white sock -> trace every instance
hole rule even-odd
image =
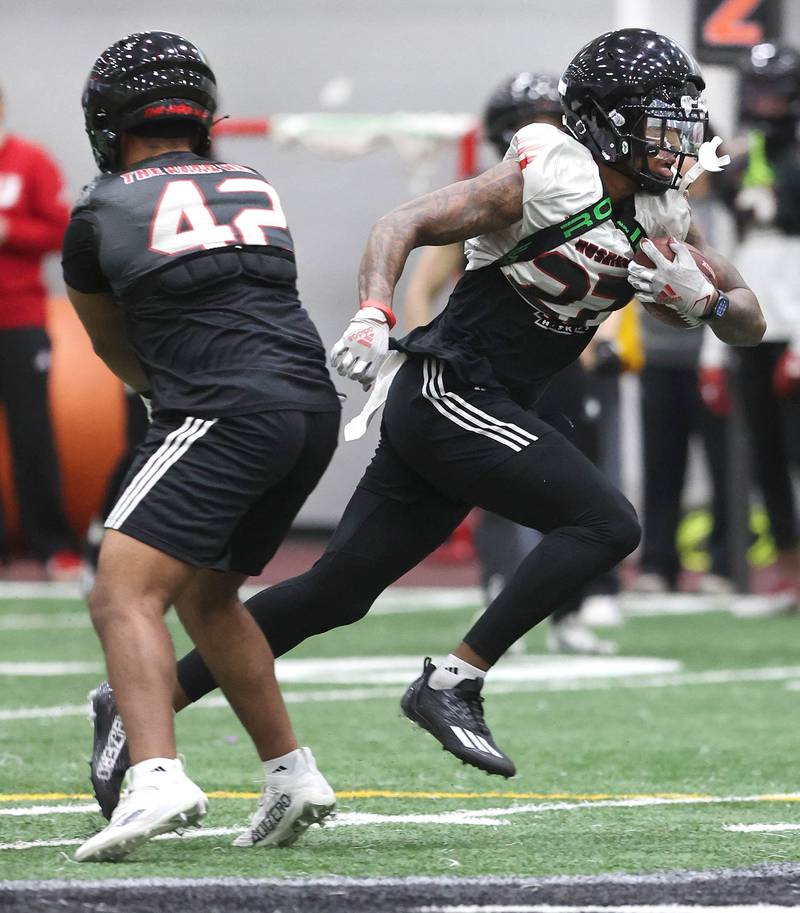
[[[263,761],[264,774],[267,780],[275,776],[286,777],[291,777],[315,768],[314,758],[309,748],[297,748],[281,756]]]
[[[437,666],[431,675],[428,682],[429,686],[435,690],[444,690],[453,688],[464,679],[484,679],[486,672],[472,665],[453,654],[449,654],[445,660]]]
[[[167,776],[173,778],[184,771],[180,760],[176,758],[166,758],[154,757],[137,763],[128,769],[133,782],[154,779]]]

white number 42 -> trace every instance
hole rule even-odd
[[[287,229],[287,222],[276,191],[268,182],[254,178],[226,178],[215,187],[219,193],[253,193],[266,198],[267,206],[244,207],[229,224],[218,224],[199,187],[193,180],[173,180],[165,186],[151,223],[150,248],[160,253],[174,255],[200,248],[209,249],[232,244],[266,245],[270,243],[264,228]]]

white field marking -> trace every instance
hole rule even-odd
[[[500,695],[544,692],[551,693],[613,690],[618,688],[631,689],[770,682],[796,678],[800,673],[800,667],[766,667],[749,669],[714,670],[703,672],[615,679],[590,679],[551,681],[494,683],[490,678],[487,684],[487,693]],[[396,687],[371,687],[367,688],[346,688],[283,692],[286,703],[318,703],[395,699],[399,696]],[[43,707],[0,709],[0,722],[6,721],[83,716],[88,715],[88,704]],[[195,706],[200,709],[215,710],[229,707],[224,697],[214,695],[200,700]]]
[[[189,830],[181,834],[174,832],[163,834],[153,838],[153,840],[188,839],[203,837],[228,836],[241,833],[245,826],[238,827],[201,828]],[[22,850],[42,848],[52,848],[81,845],[87,838],[66,838],[68,839],[54,840],[17,841],[11,843],[0,844],[0,850]]]
[[[732,832],[776,832],[800,830],[800,824],[796,823],[792,824],[788,823],[775,823],[773,824],[746,824],[724,825],[724,830]]]
[[[103,664],[95,662],[0,662],[0,676],[15,677],[49,677],[92,674],[97,675],[105,673]]]
[[[800,681],[791,681],[786,683],[786,689],[792,691],[800,691]]]
[[[461,610],[481,605],[484,601],[479,587],[431,587],[397,586],[389,588],[378,597],[371,610],[371,614],[401,614],[416,612]],[[0,581],[0,600],[33,599],[84,600],[78,584],[69,582],[50,582]],[[269,587],[267,585],[247,584],[240,588],[240,597],[245,600]]]
[[[785,913],[789,908],[785,906],[758,904],[714,906],[672,903],[668,904],[555,905],[544,904],[534,905],[529,904],[483,905],[464,904],[423,906],[411,908],[415,913]]]
[[[0,816],[9,816],[30,817],[57,814],[73,814],[94,813],[99,812],[99,806],[95,803],[90,804],[52,805],[43,805],[22,807],[0,808]]]
[[[618,597],[623,616],[640,617],[679,616],[701,614],[712,612],[727,612],[735,617],[743,619],[765,617],[785,612],[795,604],[793,600],[783,595],[749,594],[738,594],[711,596],[689,593],[643,595],[632,593],[623,593]]]
[[[574,680],[588,678],[596,679],[674,673],[680,671],[681,663],[675,660],[646,657],[620,657],[527,655],[520,657],[512,657],[498,665],[492,672],[492,682],[522,682]],[[406,685],[420,674],[421,658],[416,656],[363,656],[301,659],[281,658],[276,661],[276,673],[281,684],[342,684],[376,685],[385,684]],[[0,675],[26,677],[102,673],[103,666],[97,663],[28,662],[0,662]]]
[[[416,876],[353,877],[341,876],[250,878],[233,876],[188,878],[168,877],[89,879],[80,881],[60,879],[13,881],[0,882],[0,897],[4,893],[38,892],[61,893],[67,890],[85,893],[106,892],[110,889],[144,886],[166,888],[201,887],[330,887],[334,888],[353,887],[432,887],[436,888],[478,886],[537,888],[553,885],[657,885],[713,882],[717,883],[724,879],[750,880],[768,877],[796,877],[800,872],[800,865],[791,864],[765,864],[754,867],[705,871],[682,870],[643,874],[609,873],[597,875],[513,876]],[[784,913],[790,908],[784,906],[779,909]],[[700,913],[704,908],[694,908]]]
[[[618,597],[624,614],[637,617],[676,616],[728,610],[737,617],[757,617],[787,608],[785,597],[754,594],[710,596],[689,593],[641,595],[632,593],[623,593]],[[445,611],[476,607],[483,603],[483,595],[479,587],[433,587],[393,586],[379,596],[371,610],[372,614],[402,614],[410,612]],[[56,582],[0,581],[0,599],[66,599],[83,600],[78,583]],[[246,599],[266,589],[268,585],[246,584],[240,590],[241,598]]]
[[[786,609],[785,600],[781,597],[752,594],[728,596],[705,596],[697,594],[657,594],[646,596],[624,592],[619,598],[623,614],[632,617],[678,616],[726,611],[737,617],[748,618],[774,614]],[[479,587],[420,587],[396,586],[388,589],[378,597],[371,610],[372,615],[383,615],[461,610],[483,605],[483,597]],[[70,599],[84,601],[78,584],[69,582],[0,581],[0,600],[25,599]],[[0,611],[0,630],[28,629],[49,626],[43,619],[50,619],[50,626],[58,628],[89,627],[88,615],[81,613],[7,615],[5,622]],[[246,599],[268,587],[264,585],[247,584],[240,589],[241,598]]]
[[[675,805],[709,805],[761,803],[800,799],[799,793],[770,796],[732,796],[724,797],[702,796],[677,798],[645,797],[626,799],[568,801],[546,802],[478,809],[459,809],[434,814],[414,813],[397,815],[355,812],[338,813],[325,827],[355,827],[408,824],[458,825],[495,827],[509,825],[507,818],[519,815],[535,815],[552,812],[567,812],[598,808],[646,808]],[[0,814],[15,815],[21,817],[43,814],[42,808],[66,814],[96,813],[99,809],[93,804],[74,804],[54,807],[32,806],[0,810]],[[9,844],[0,844],[0,850],[9,850],[74,845],[81,840],[65,841],[19,841]],[[187,831],[184,836],[191,837],[217,836],[223,833],[236,833],[242,829],[201,829]]]
[[[570,680],[674,673],[680,671],[681,665],[677,660],[643,657],[623,657],[527,655],[509,658],[493,669],[491,678],[494,683]],[[282,684],[297,683],[320,684],[389,684],[406,685],[421,673],[421,657],[416,656],[358,656],[327,659],[277,659],[276,674]]]
[[[492,818],[473,811],[466,810],[459,812],[450,812],[430,815],[422,814],[388,815],[365,813],[342,813],[325,822],[325,829],[340,827],[362,827],[388,824],[394,826],[401,824],[423,825],[430,824],[436,825],[483,826],[495,827],[509,825],[508,821]],[[244,824],[238,827],[199,828],[188,830],[181,834],[173,832],[152,839],[195,839],[240,834],[245,828]],[[22,850],[42,848],[52,848],[82,844],[86,838],[70,839],[52,840],[18,841],[0,844],[0,850]],[[72,812],[81,812],[88,810],[73,807]],[[98,811],[98,809],[89,807],[88,811]]]
[[[83,716],[89,719],[89,706],[86,702],[82,704],[58,705],[49,707],[15,708],[0,710],[0,721],[28,720],[33,719],[49,719],[66,717]]]
[[[341,812],[334,817],[326,821],[325,827],[362,826],[376,824],[463,824],[481,826],[503,826],[510,823],[497,817],[488,816],[482,809],[464,809],[433,814],[413,813],[395,815],[371,813]],[[52,806],[39,805],[9,808],[0,808],[0,816],[31,817],[54,814],[80,814],[99,813],[99,806],[95,803]],[[190,834],[199,833],[191,830]]]

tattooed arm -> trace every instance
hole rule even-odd
[[[453,184],[400,206],[381,218],[371,230],[360,266],[358,284],[360,300],[376,300],[390,306],[395,288],[410,252],[417,247],[427,245],[446,245],[510,226],[522,218],[522,177],[518,162],[502,163],[473,179]]]
[[[695,223],[692,223],[686,237],[687,241],[703,253],[716,274],[718,287],[729,299],[730,305],[726,314],[722,318],[710,320],[709,325],[718,338],[730,345],[748,346],[757,345],[761,340],[766,329],[766,323],[756,296],[730,261],[708,245]]]

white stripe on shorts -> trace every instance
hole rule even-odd
[[[477,408],[452,392],[445,391],[443,381],[443,365],[434,359],[426,359],[423,365],[424,382],[422,391],[425,396],[443,416],[464,429],[492,439],[518,452],[538,438],[526,429],[512,423],[505,422]]]
[[[150,457],[142,468],[132,480],[115,505],[104,524],[106,528],[117,529],[121,526],[145,496],[174,463],[178,461],[194,442],[201,437],[216,423],[217,419],[204,420],[188,416],[181,427],[170,432],[156,452]]]

